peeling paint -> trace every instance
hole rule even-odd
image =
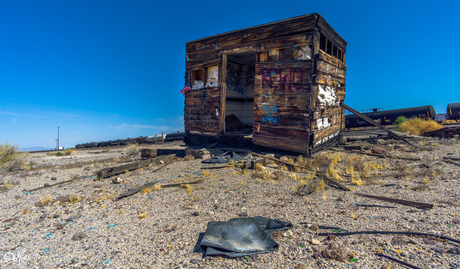
[[[318,131],[319,130],[325,129],[331,126],[331,121],[330,123],[329,118],[320,118],[316,120],[316,126],[318,127]]]
[[[219,67],[217,66],[213,66],[208,68],[207,76],[207,80],[206,87],[217,87],[218,85],[218,79]]]
[[[319,85],[318,87],[319,91],[318,96],[318,107],[324,109],[330,106],[338,106],[339,104],[334,87],[328,86]]]
[[[196,90],[198,89],[202,89],[204,86],[204,82],[200,80],[195,80],[194,82],[194,86],[193,84],[192,89]]]
[[[313,144],[315,145],[315,146],[319,144],[323,143],[338,135],[339,135],[340,132],[337,132],[335,133],[323,138],[324,139],[321,139]]]
[[[300,47],[296,49],[293,55],[297,60],[310,60],[312,59],[311,54],[311,48],[308,46],[303,46],[305,47]]]

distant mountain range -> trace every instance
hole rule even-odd
[[[19,148],[19,151],[38,151],[53,150],[52,148],[38,147],[31,147],[29,148]]]

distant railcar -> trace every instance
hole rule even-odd
[[[163,141],[161,135],[156,135],[154,136],[145,137],[129,138],[121,140],[120,139],[112,141],[111,140],[107,141],[95,142],[79,144],[76,145],[75,148],[91,148],[100,147],[117,146],[121,146],[126,145],[132,143],[140,144],[145,143],[158,143]],[[166,142],[178,140],[183,140],[185,136],[186,132],[176,132],[178,133],[164,134],[164,141]]]
[[[450,119],[455,120],[460,119],[460,102],[456,103],[452,103],[448,104],[447,109],[447,117]]]
[[[392,110],[380,111],[368,113],[363,114],[367,116],[382,125],[391,125],[399,116],[403,116],[407,118],[417,117],[422,118],[427,118],[434,119],[436,115],[434,108],[430,105],[424,106]],[[359,117],[355,115],[345,115],[345,128],[351,128],[373,126]],[[460,102],[459,105],[460,110]]]

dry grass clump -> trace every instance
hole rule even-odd
[[[350,253],[346,247],[338,245],[334,245],[330,244],[328,248],[321,251],[322,256],[325,258],[335,260],[342,262],[348,261]]]
[[[139,151],[139,145],[136,143],[128,143],[124,151],[128,156],[134,157],[138,155]]]
[[[73,151],[74,153],[74,149],[72,148],[67,148],[69,149],[65,149],[63,153],[64,156],[68,156],[72,154]]]
[[[460,122],[460,120],[444,120],[440,123],[443,124],[455,124]]]
[[[186,161],[189,161],[194,160],[194,155],[188,155],[184,157],[185,162]]]
[[[193,189],[191,185],[189,184],[183,184],[179,186],[183,187],[181,188],[185,188],[186,192],[186,193],[190,195],[192,193]]]
[[[430,119],[426,120],[419,118],[413,118],[401,123],[398,125],[398,129],[403,132],[409,132],[410,134],[417,135],[428,132],[434,131],[442,128],[442,125]]]
[[[53,202],[55,200],[48,194],[45,196],[41,196],[39,197],[39,201],[37,203],[38,206],[44,206],[49,204]]]
[[[313,158],[306,160],[306,166],[315,170],[327,164],[330,160],[330,155],[329,157],[327,153],[322,152],[313,157]]]
[[[254,170],[257,171],[262,172],[260,171],[264,171],[264,168],[261,163],[256,163],[254,166]]]
[[[62,203],[75,203],[79,202],[82,198],[78,195],[70,194],[72,195],[68,195],[57,198],[58,201]]]
[[[272,176],[271,173],[267,172],[268,171],[262,172],[256,172],[258,171],[254,172],[251,176],[253,178],[257,178],[267,180],[271,180]]]
[[[0,174],[11,171],[16,168],[19,168],[23,163],[22,157],[23,155],[22,153],[18,151],[17,146],[9,144],[10,143],[2,143],[4,144],[0,144]]]
[[[282,180],[286,178],[287,177],[287,173],[286,173],[282,171],[275,171],[273,174],[273,178],[276,180]]]
[[[139,213],[138,217],[141,219],[143,219],[147,217],[147,214],[145,213]]]

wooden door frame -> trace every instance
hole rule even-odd
[[[220,98],[219,119],[219,135],[224,136],[225,134],[225,124],[226,96],[226,76],[227,70],[226,72],[227,66],[227,53],[222,53],[222,56],[220,68]]]

